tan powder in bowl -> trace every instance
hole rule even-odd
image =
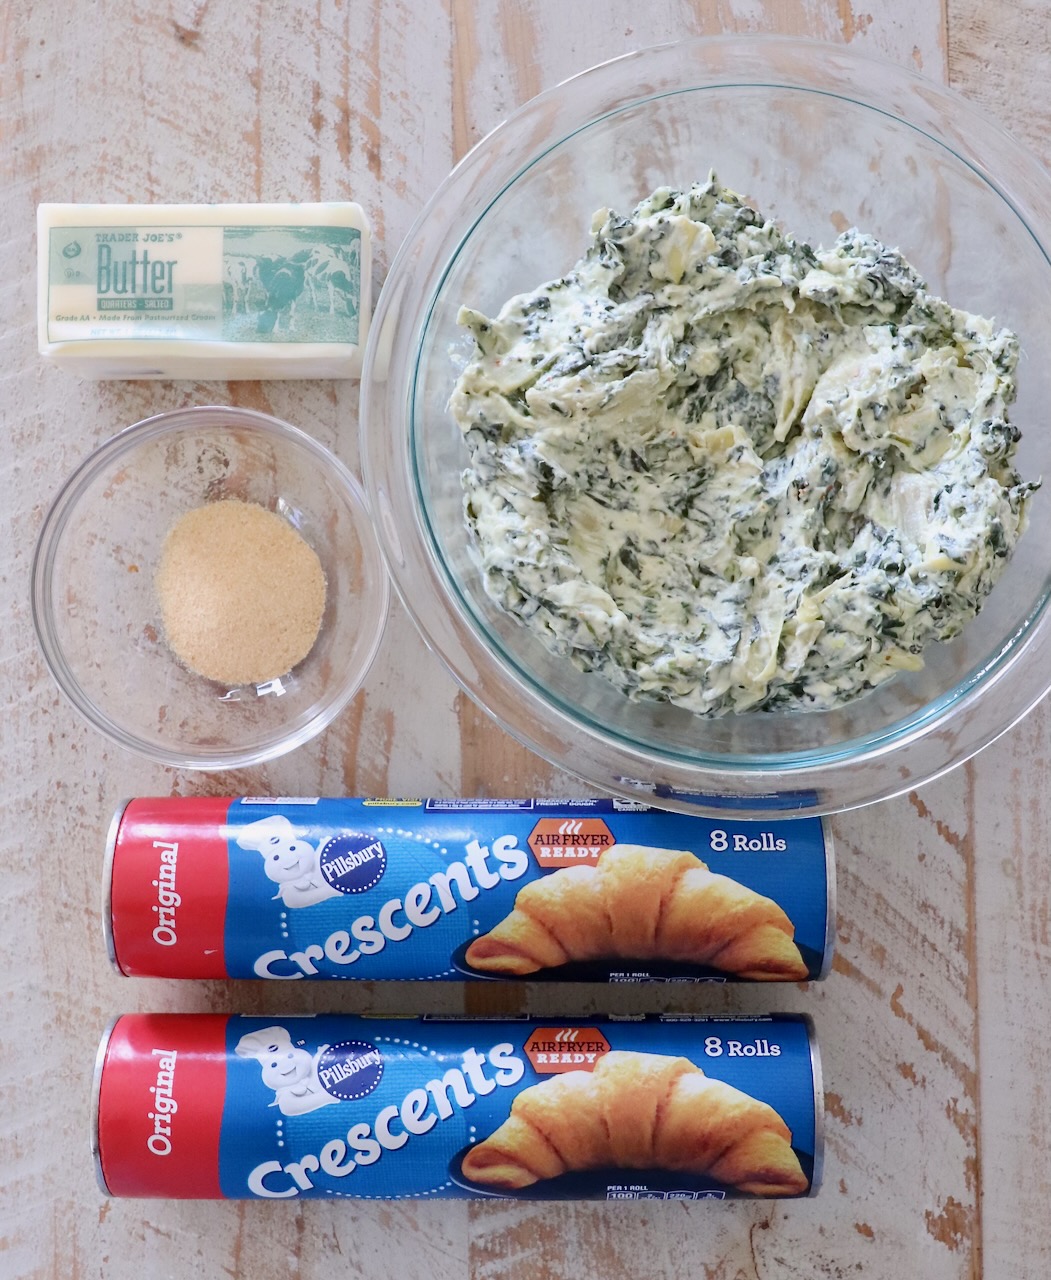
[[[265,682],[285,674],[306,657],[318,636],[325,604],[326,582],[318,555],[288,522],[257,504],[225,499],[188,511],[175,522],[165,539],[154,583],[168,646],[185,665],[202,676],[229,685]]]

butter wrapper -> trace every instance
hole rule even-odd
[[[38,325],[40,354],[60,366],[88,379],[249,379],[347,378],[359,376],[371,309],[371,244],[369,224],[361,207],[352,202],[298,204],[160,205],[43,204],[38,207]]]

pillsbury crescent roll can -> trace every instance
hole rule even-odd
[[[831,837],[820,819],[757,822],[714,821],[609,799],[544,802],[538,800],[178,798],[135,799],[120,808],[111,826],[104,879],[109,952],[118,969],[127,975],[189,978],[491,980],[638,982],[802,981],[823,978],[830,968],[834,931],[834,882]]]
[[[668,1200],[805,1197],[817,1192],[822,1166],[822,1097],[819,1061],[810,1021],[804,1017],[481,1020],[130,1014],[115,1020],[99,1048],[93,1103],[93,1149],[100,1186],[111,1196],[287,1200],[313,1197]]]

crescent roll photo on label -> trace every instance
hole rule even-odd
[[[741,1193],[758,1196],[798,1196],[807,1191],[810,1182],[791,1146],[792,1134],[784,1119],[769,1105],[720,1080],[709,1077],[688,1058],[616,1050],[602,1056],[592,1071],[570,1071],[528,1088],[515,1098],[508,1121],[465,1156],[462,1171],[478,1184],[514,1191],[568,1172],[601,1168],[674,1171],[710,1178]]]
[[[814,1195],[821,1181],[823,1100],[818,1052],[810,1019],[794,1015],[713,1018],[665,1017],[522,1020],[199,1014],[128,1014],[106,1031],[97,1058],[93,1103],[93,1149],[101,1190],[112,1196],[281,1200],[309,1198],[401,1199],[422,1198],[571,1200],[793,1198]]]
[[[466,960],[476,968],[523,976],[572,961],[621,960],[659,960],[709,966],[742,979],[804,981],[810,972],[793,940],[794,924],[779,904],[724,875],[718,875],[691,852],[619,843],[602,853],[595,865],[568,867],[525,885],[517,894],[513,912],[467,949]]]
[[[104,875],[109,951],[116,968],[125,975],[182,978],[551,981],[630,982],[798,982],[823,978],[830,969],[834,934],[834,869],[830,836],[821,819],[745,822],[702,819],[622,800],[256,797],[140,797],[121,806],[110,827]]]

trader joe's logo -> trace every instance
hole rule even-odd
[[[600,818],[548,818],[539,820],[527,840],[537,862],[542,868],[596,863],[603,852],[615,844],[615,838],[604,820]]]
[[[600,1057],[609,1052],[611,1047],[601,1031],[594,1027],[568,1027],[549,1026],[535,1028],[523,1046],[525,1053],[537,1074],[555,1074],[578,1070],[591,1071]]]

